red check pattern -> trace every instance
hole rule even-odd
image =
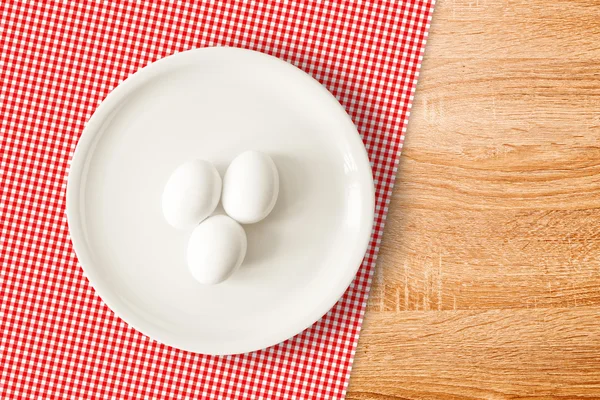
[[[263,2],[215,2],[197,3],[134,1],[21,1],[3,0],[0,5],[0,139],[1,147],[0,238],[1,286],[0,331],[0,398],[26,399],[115,398],[147,399],[222,398],[257,399],[339,399],[344,398],[367,298],[433,8],[435,0]],[[260,351],[239,356],[213,357],[182,351],[157,343],[129,327],[107,308],[89,285],[71,247],[65,213],[65,191],[69,162],[86,121],[109,91],[141,67],[168,55],[192,48],[220,45],[248,48],[274,55],[298,66],[324,84],[343,104],[358,128],[371,159],[376,186],[376,222],[368,251],[355,281],[334,308],[311,328],[282,344]]]

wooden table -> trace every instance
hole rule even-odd
[[[600,397],[600,0],[540,0],[526,1],[492,0],[442,0],[437,4],[394,193],[348,393],[347,399],[498,398]]]

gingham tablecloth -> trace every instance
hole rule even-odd
[[[3,0],[0,5],[0,108],[1,178],[0,211],[1,224],[0,395],[1,399],[140,398],[341,399],[345,395],[401,148],[433,8],[434,0],[367,1],[245,2],[187,4],[171,2],[32,1],[18,2]],[[170,54],[192,48],[219,45],[242,47],[269,53],[294,64],[319,80],[336,96],[355,122],[370,156],[376,187],[376,224],[367,254],[355,281],[335,307],[309,330],[277,346],[245,355],[220,357],[196,354],[161,345],[134,330],[112,313],[89,285],[71,247],[65,213],[65,191],[69,162],[86,121],[109,91],[141,67]]]

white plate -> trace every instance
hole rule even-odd
[[[257,52],[224,47],[190,50],[165,58],[137,72],[110,93],[87,124],[73,157],[67,187],[67,213],[72,242],[87,277],[105,303],[131,326],[158,341],[181,349],[208,354],[231,354],[248,352],[274,345],[301,332],[322,317],[343,294],[360,266],[371,234],[374,208],[374,189],[369,161],[363,144],[351,120],[336,99],[314,79],[288,63]],[[280,172],[280,198],[271,215],[257,224],[245,226],[248,237],[248,252],[243,266],[227,281],[217,286],[201,286],[188,272],[184,257],[189,232],[176,231],[164,221],[161,211],[161,192],[171,172],[185,161],[199,157],[214,162],[221,174],[236,155],[250,148],[266,152],[273,158]]]

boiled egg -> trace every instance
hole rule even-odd
[[[271,157],[264,153],[257,151],[247,151],[237,156],[231,163],[226,172],[223,181],[222,203],[225,211],[230,217],[243,224],[251,224],[262,220],[271,212],[275,205],[279,194],[279,176],[277,168]]]
[[[213,164],[204,160],[194,160],[185,163],[175,169],[165,185],[162,197],[162,211],[167,222],[174,227],[180,229],[192,229],[205,219],[214,211],[218,204],[222,188],[222,180],[217,170]]]
[[[205,220],[194,229],[189,239],[187,251],[187,263],[192,276],[200,283],[210,285],[221,283],[232,275],[241,265],[245,257],[247,246],[247,240],[245,232],[241,225],[231,218],[225,215],[215,215]]]

